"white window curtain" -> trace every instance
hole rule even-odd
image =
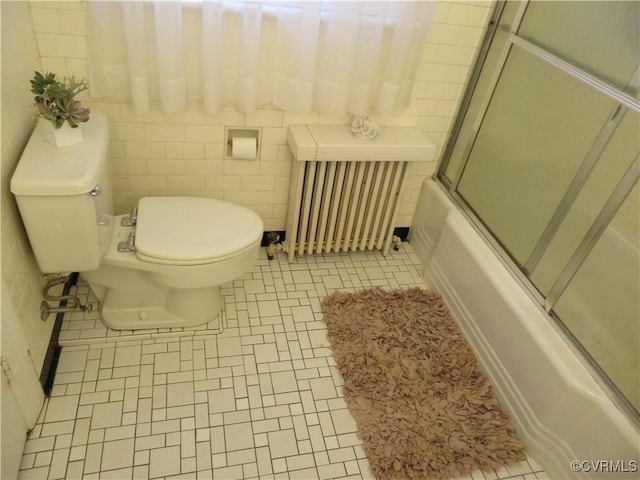
[[[412,85],[431,17],[433,1],[219,1],[214,0],[154,1],[91,1],[87,2],[91,94],[94,98],[131,101],[136,111],[142,113],[149,110],[150,104],[158,102],[166,113],[180,113],[190,102],[203,102],[207,113],[216,115],[226,106],[234,106],[244,112],[250,112],[262,107],[277,107],[289,112],[316,112],[326,114],[377,114],[385,116],[405,109],[409,104]]]

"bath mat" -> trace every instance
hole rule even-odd
[[[344,395],[350,411],[355,419],[371,467],[379,479],[388,480],[427,479],[446,479],[467,474],[477,469],[495,469],[524,459],[523,445],[517,437],[508,417],[501,409],[489,383],[479,370],[474,356],[439,295],[420,289],[388,291],[376,288],[352,294],[337,292],[322,300],[322,311],[334,357],[344,378]]]

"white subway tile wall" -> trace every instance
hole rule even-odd
[[[24,2],[4,2],[2,6],[2,110],[1,151],[2,164],[1,173],[1,260],[3,281],[8,288],[11,298],[2,301],[12,301],[18,313],[36,371],[40,372],[54,323],[53,316],[45,322],[40,321],[39,309],[43,280],[30,247],[15,201],[9,187],[11,175],[34,126],[32,100],[29,83],[34,70],[41,68],[28,4]]]
[[[202,105],[189,105],[188,110],[180,115],[165,115],[156,106],[149,114],[137,115],[128,104],[113,102],[88,102],[92,107],[106,112],[111,122],[111,138],[109,154],[114,164],[116,213],[128,211],[141,197],[149,195],[196,195],[228,200],[251,208],[261,216],[268,231],[285,229],[290,171],[292,158],[286,142],[287,125],[302,123],[327,123],[350,124],[350,115],[334,117],[314,114],[302,115],[288,114],[276,109],[264,109],[246,115],[230,107],[216,116],[205,115]],[[400,226],[410,226],[422,179],[432,174],[452,121],[491,6],[491,2],[461,2],[437,1],[432,24],[417,73],[410,108],[396,116],[376,119],[381,125],[412,126],[425,133],[439,148],[433,162],[411,165],[396,224]],[[29,3],[43,69],[53,71],[61,75],[70,74],[87,77],[86,25],[83,1],[69,2],[33,2]],[[224,158],[224,126],[258,127],[262,129],[261,157],[256,161],[229,160]]]
[[[186,112],[168,117],[156,110],[144,115],[137,114],[126,104],[89,102],[92,107],[103,110],[109,116],[112,136],[109,152],[112,161],[117,212],[126,211],[144,195],[200,195],[229,200],[248,206],[261,215],[268,230],[284,230],[292,155],[286,145],[286,129],[291,123],[350,124],[350,116],[331,117],[315,114],[293,114],[267,109],[246,115],[232,108],[217,116],[206,116],[200,105],[190,105]],[[84,0],[7,2],[3,6],[3,65],[12,65],[2,69],[2,275],[8,285],[29,342],[36,369],[40,370],[53,322],[51,318],[43,328],[38,311],[43,282],[7,183],[34,124],[31,119],[33,113],[28,83],[35,70],[47,70],[62,75],[88,76],[87,35]],[[411,106],[400,115],[377,120],[383,125],[414,126],[424,132],[439,148],[443,145],[492,2],[452,2],[439,0],[436,4],[430,33],[424,48],[413,91]],[[223,160],[224,126],[249,126],[262,128],[261,159],[254,162]],[[434,172],[436,161],[412,165],[400,207],[397,226],[409,226],[422,179]]]

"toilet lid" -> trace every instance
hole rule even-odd
[[[256,213],[247,208],[220,200],[196,197],[149,197],[139,200],[135,244],[137,254],[148,261],[163,263],[201,264],[219,260],[243,250],[262,238],[263,232],[262,220]]]

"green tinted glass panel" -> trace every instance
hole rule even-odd
[[[554,309],[561,320],[633,405],[640,410],[640,232],[638,225],[640,218],[640,193],[637,184],[618,212],[560,298]]]
[[[499,26],[495,32],[476,83],[473,88],[473,94],[470,99],[465,115],[465,119],[462,123],[448,160],[444,175],[449,181],[454,181],[466,154],[467,148],[475,133],[476,123],[485,107],[492,89],[495,71],[503,61],[503,50],[509,46],[509,33],[519,6],[518,2],[510,2],[505,5],[500,17]]]
[[[531,1],[528,5],[518,35],[621,89],[625,89],[637,67],[640,56],[640,2],[636,1]],[[635,89],[629,93],[635,94]]]
[[[640,115],[633,111],[626,111],[609,140],[585,183],[541,259],[529,278],[545,296],[569,260],[615,188],[631,165],[640,148]]]
[[[589,150],[592,142],[615,107],[614,101],[529,53],[513,46],[480,128],[459,184],[458,191],[486,226],[502,244],[518,264],[522,265],[528,258]]]

